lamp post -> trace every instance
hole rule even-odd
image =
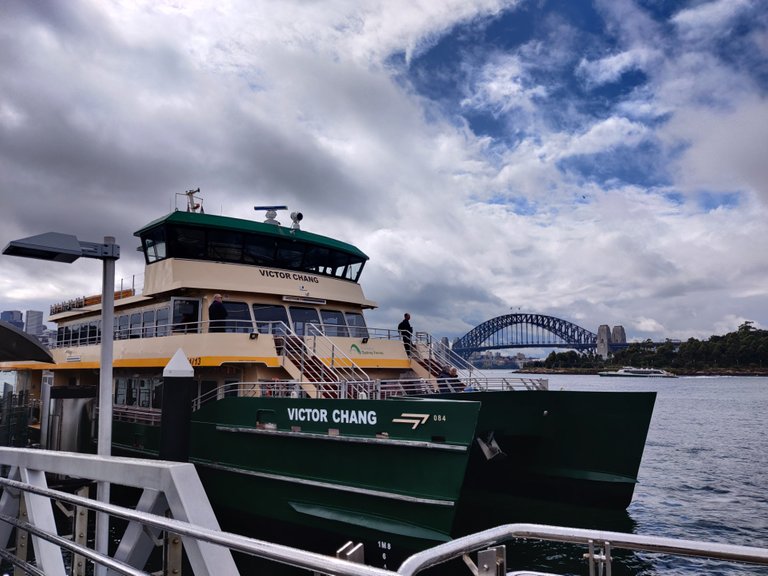
[[[76,236],[51,232],[10,242],[3,250],[3,254],[29,258],[71,263],[81,257],[103,260],[102,289],[99,401],[99,417],[97,447],[98,456],[111,456],[112,416],[112,392],[114,321],[114,289],[115,261],[120,257],[120,249],[113,237],[105,237],[103,243],[96,243],[79,241]],[[97,516],[96,539],[96,550],[106,555],[108,548],[108,515],[100,512]],[[97,500],[108,503],[110,498],[110,488],[108,482],[99,482],[97,488]],[[106,574],[106,566],[96,565],[96,574]]]

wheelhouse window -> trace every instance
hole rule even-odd
[[[325,336],[333,337],[340,336],[338,337],[348,336],[349,334],[345,321],[344,316],[340,311],[326,310],[322,310],[320,311]]]
[[[258,332],[263,333],[267,333],[278,334],[283,332],[283,325],[289,325],[288,315],[285,306],[273,305],[253,304],[252,309]]]
[[[336,263],[332,261],[331,252],[328,248],[317,246],[308,246],[304,256],[304,268],[310,271],[335,276],[337,267]]]
[[[276,259],[276,239],[262,236],[246,235],[245,238],[243,252],[243,259],[245,263],[274,267]]]
[[[243,234],[224,230],[212,230],[208,232],[208,258],[212,260],[226,262],[238,262],[242,260],[243,252]]]
[[[173,233],[169,239],[171,244],[171,255],[181,258],[196,259],[210,259],[206,247],[206,230],[201,228],[181,227],[170,229]]]
[[[349,280],[353,280],[356,281],[359,277],[362,271],[363,266],[364,262],[355,262],[349,264],[346,268],[344,272],[344,277]]]
[[[279,241],[277,247],[277,266],[292,269],[303,269],[302,265],[304,253],[306,249],[306,245],[304,243],[285,241]]]
[[[166,258],[165,228],[159,227],[148,232],[146,236],[143,237],[142,242],[147,262],[149,263]]]
[[[367,257],[353,247],[339,242],[300,232],[289,237],[263,230],[235,230],[211,226],[201,226],[167,221],[140,232],[143,249],[147,265],[166,258],[177,258],[246,264],[305,271],[358,282]]]

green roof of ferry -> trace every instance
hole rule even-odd
[[[229,217],[182,211],[175,211],[167,215],[151,222],[133,234],[139,236],[153,228],[166,223],[195,225],[202,227],[254,233],[274,236],[280,238],[290,238],[348,253],[364,260],[369,260],[368,256],[353,245],[324,236],[300,230],[294,230],[283,226]]]

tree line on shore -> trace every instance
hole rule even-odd
[[[544,360],[533,363],[531,367],[556,370],[564,369],[582,372],[591,372],[628,366],[661,368],[680,374],[768,374],[768,330],[756,329],[750,320],[740,325],[737,331],[721,336],[714,336],[702,341],[692,338],[682,342],[668,341],[660,345],[649,340],[637,343],[632,343],[625,349],[617,351],[605,360],[593,352],[581,353],[575,351],[553,352]]]

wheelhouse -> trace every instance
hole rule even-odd
[[[272,224],[198,213],[177,211],[161,219],[154,221],[135,233],[141,240],[141,249],[144,254],[147,265],[169,258],[187,259],[259,266],[295,271],[300,271],[358,282],[368,256],[352,245],[319,235]]]

